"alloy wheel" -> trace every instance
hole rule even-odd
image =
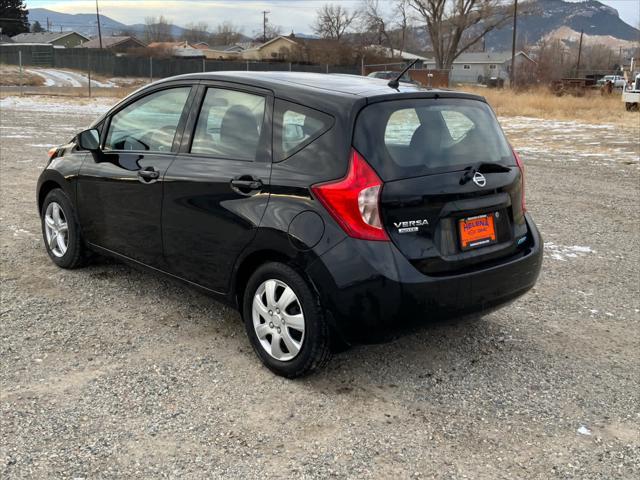
[[[63,210],[59,203],[55,202],[48,203],[44,219],[46,240],[50,251],[57,257],[63,257],[68,250],[69,232],[67,220]]]

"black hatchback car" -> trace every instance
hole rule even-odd
[[[411,320],[484,313],[511,301],[535,285],[542,262],[542,239],[525,208],[523,165],[504,137],[493,112],[483,98],[469,94],[404,85],[391,89],[384,80],[344,75],[227,72],[186,75],[156,82],[130,95],[66,145],[55,148],[37,186],[37,201],[48,255],[60,268],[83,266],[90,250],[158,271],[202,289],[240,310],[253,348],[269,369],[282,376],[297,377],[322,365],[329,359],[334,338],[343,342]]]

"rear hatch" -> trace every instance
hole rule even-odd
[[[403,254],[423,273],[431,275],[451,275],[501,262],[506,258],[524,254],[528,246],[523,200],[524,187],[522,166],[509,145],[490,107],[483,101],[465,98],[444,98],[440,97],[384,101],[366,106],[358,116],[354,136],[354,147],[376,172],[383,183],[379,201],[381,221],[390,238]]]

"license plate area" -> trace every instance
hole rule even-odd
[[[494,213],[475,216],[459,219],[458,226],[461,250],[465,251],[494,244],[497,240]]]

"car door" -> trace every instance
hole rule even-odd
[[[151,266],[162,268],[164,259],[162,250],[161,215],[164,174],[175,157],[186,120],[193,86],[184,84],[172,84],[146,92],[128,102],[107,118],[102,130],[101,151],[94,153],[84,162],[79,174],[77,194],[79,215],[84,235],[88,242]]]
[[[221,293],[227,292],[233,266],[240,253],[253,239],[268,202],[271,165],[271,122],[273,99],[271,93],[265,90],[228,85],[223,82],[201,84],[188,122],[178,156],[165,175],[165,188],[162,211],[163,237],[165,259],[171,273]]]

